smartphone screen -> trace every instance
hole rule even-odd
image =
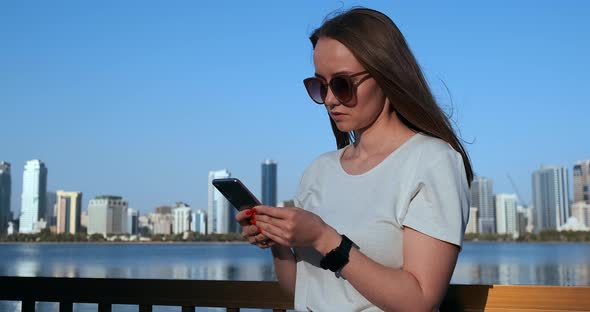
[[[216,179],[212,180],[212,183],[219,191],[236,209],[240,210],[249,209],[260,204],[259,200],[249,191],[239,179],[235,178],[225,178],[223,179]]]

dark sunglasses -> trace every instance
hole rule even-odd
[[[367,71],[351,74],[353,75],[340,74],[333,76],[330,81],[326,83],[324,80],[318,77],[311,77],[303,80],[306,89],[312,100],[318,104],[324,104],[327,95],[328,87],[329,87],[333,94],[340,103],[345,104],[349,102],[352,99],[356,92],[357,87],[363,82],[371,77]],[[353,81],[353,78],[362,75],[368,75],[357,81]]]

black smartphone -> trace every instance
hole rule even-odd
[[[240,180],[236,178],[224,178],[220,179],[216,179],[212,180],[212,183],[220,192],[236,209],[240,210],[249,209],[255,206],[260,205],[260,201],[256,198]]]

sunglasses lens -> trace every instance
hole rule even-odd
[[[310,78],[305,80],[305,86],[309,95],[313,101],[319,104],[323,104],[327,93],[327,90],[323,83],[318,79],[316,78]]]
[[[350,81],[343,77],[334,77],[330,82],[330,86],[332,91],[334,95],[340,102],[344,103],[348,102],[351,98],[351,86]]]

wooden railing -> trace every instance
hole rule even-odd
[[[22,301],[22,312],[35,312],[35,302],[59,302],[59,312],[73,312],[73,303],[97,303],[99,312],[112,311],[112,304],[128,304],[137,305],[140,312],[152,311],[152,306],[158,305],[182,307],[182,312],[195,311],[196,307],[223,307],[232,312],[237,311],[241,308],[271,309],[275,311],[285,311],[293,308],[293,299],[283,293],[276,282],[222,281],[130,279],[60,278],[38,277],[0,277],[0,300],[11,301]],[[440,310],[449,311],[590,311],[590,287],[525,286],[485,285],[451,285]]]

